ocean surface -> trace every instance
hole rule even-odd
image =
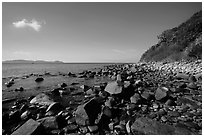
[[[89,70],[97,68],[100,68],[107,65],[111,65],[109,64],[95,64],[91,63],[87,64],[82,63],[80,64],[71,63],[57,64],[52,63],[38,64],[24,63],[26,64],[20,63],[2,63],[2,78],[13,77],[20,77],[29,74],[33,73],[34,74],[44,74],[45,72],[49,72],[52,74],[56,74],[60,72],[61,73],[66,73],[70,72],[73,73],[77,73],[81,72],[85,70]]]

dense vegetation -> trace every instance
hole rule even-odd
[[[201,59],[202,57],[202,11],[198,11],[200,12],[195,13],[191,18],[177,27],[165,31],[160,35],[158,37],[159,41],[158,44],[154,45],[143,54],[140,60],[141,61],[171,61],[188,60]]]

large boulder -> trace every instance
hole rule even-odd
[[[42,125],[38,122],[32,119],[30,119],[26,122],[20,127],[15,131],[11,134],[13,135],[42,135],[43,133],[43,129]]]
[[[39,77],[34,80],[37,82],[42,82],[44,79],[45,78]]]
[[[100,97],[96,98],[95,98],[91,100],[83,105],[78,106],[76,112],[75,110],[75,115],[76,123],[79,125],[85,126],[86,125],[94,125],[96,118],[97,120],[98,115],[101,111],[102,101],[103,99]]]
[[[45,105],[49,106],[55,102],[47,95],[43,93],[41,93],[39,94],[30,101],[31,104],[34,104]]]
[[[49,117],[45,117],[41,119],[37,120],[37,121],[43,125],[46,129],[58,129],[59,126],[58,125],[57,118],[55,116],[51,116]]]
[[[155,120],[150,119],[145,117],[141,117],[137,119],[136,119],[134,123],[132,124],[131,129],[134,135],[135,134],[152,135],[188,135],[192,134],[190,130],[180,128],[165,124],[159,122]]]
[[[122,92],[122,86],[119,85],[118,82],[114,81],[115,82],[109,82],[105,88],[105,92],[106,91],[112,95],[113,94],[118,94]]]

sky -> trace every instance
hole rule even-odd
[[[157,36],[166,30],[176,27],[187,20],[195,13],[202,9],[202,3],[200,2],[189,3],[185,2],[181,3],[175,2],[165,2],[161,3],[157,2],[153,3],[148,2],[144,3],[138,2],[127,3],[123,2],[106,3],[98,2],[72,3],[74,2],[54,3],[55,2],[33,3],[3,2],[2,7],[2,60],[14,60],[18,59],[35,60],[42,60],[53,61],[57,60],[67,62],[137,62],[145,51],[158,42]]]

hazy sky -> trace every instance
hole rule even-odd
[[[202,9],[202,3],[166,3],[137,3],[87,3],[51,3],[45,2],[47,3],[3,3],[2,10],[2,59],[5,60],[21,59],[38,60],[58,60],[66,62],[137,62],[145,51],[150,47],[158,42],[157,35],[161,34],[164,30],[172,28],[177,26],[188,19],[196,12]]]

